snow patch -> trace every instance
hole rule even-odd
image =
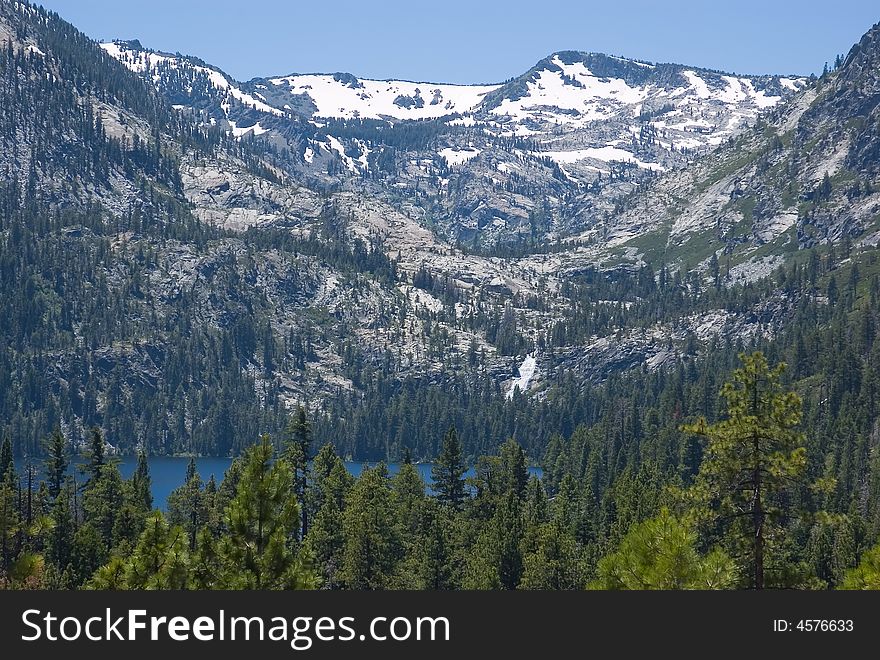
[[[460,150],[451,148],[446,148],[440,151],[439,155],[443,157],[451,167],[457,166],[474,158],[480,154],[481,150],[472,147],[470,148]]]
[[[606,146],[599,148],[591,148],[566,151],[560,151],[542,152],[542,155],[549,157],[558,164],[569,164],[588,159],[598,160],[606,162],[615,161],[631,162],[642,168],[661,172],[666,170],[663,166],[655,163],[647,163],[639,160],[632,153],[613,146]]]
[[[507,394],[507,399],[511,400],[517,387],[523,392],[527,391],[531,382],[534,378],[537,366],[536,359],[533,355],[528,355],[524,360],[519,368],[519,378],[514,379]]]
[[[344,147],[336,137],[328,135],[327,140],[329,145],[329,149],[337,152],[350,171],[357,172],[358,171],[353,159],[346,154]]]
[[[228,119],[231,129],[231,131],[234,137],[239,138],[251,133],[255,136],[258,136],[267,132],[269,130],[262,127],[259,122],[258,122],[252,126],[246,127],[238,127],[234,121]]]
[[[458,126],[471,127],[477,124],[475,119],[471,116],[467,116],[459,118],[446,122],[451,126]]]
[[[777,104],[781,100],[781,96],[767,96],[763,90],[759,91],[756,91],[751,80],[743,79],[742,82],[744,86],[748,89],[748,92],[754,102],[759,108],[763,109],[771,107]]]
[[[426,119],[467,112],[476,107],[486,94],[496,89],[498,85],[458,85],[410,82],[394,80],[382,81],[321,74],[311,74],[275,78],[268,81],[279,87],[286,86],[292,95],[308,94],[316,106],[315,117],[364,118]]]
[[[707,99],[711,97],[711,93],[707,85],[703,79],[693,71],[687,70],[682,72],[682,73],[688,81],[690,86],[698,98]]]

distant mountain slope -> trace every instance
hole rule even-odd
[[[355,119],[359,118],[411,120],[438,118],[452,114],[471,112],[489,92],[497,89],[498,85],[456,85],[412,82],[392,80],[386,81],[360,79],[348,74],[328,75],[295,75],[269,79],[264,82],[251,82],[258,90],[280,103],[286,100],[283,94],[309,97],[315,109],[312,116],[319,118]]]
[[[142,446],[154,454],[185,452],[216,455],[236,453],[262,432],[280,433],[290,405],[301,403],[318,410],[331,398],[357,397],[380,370],[384,379],[438,382],[455,374],[467,350],[480,357],[479,378],[498,388],[505,382],[513,351],[528,344],[520,329],[507,328],[503,356],[486,336],[514,295],[533,296],[537,290],[526,274],[503,262],[469,254],[439,241],[414,219],[363,192],[315,190],[294,182],[282,166],[290,165],[290,149],[235,133],[234,124],[257,112],[261,121],[287,122],[278,133],[293,136],[297,119],[265,111],[222,73],[196,62],[145,55],[124,65],[56,15],[23,3],[0,4],[0,86],[4,101],[0,106],[0,298],[0,437],[12,437],[16,453],[38,455],[44,437],[57,425],[74,444],[81,444],[92,426],[101,426],[109,443],[123,452]],[[174,111],[162,85],[176,80],[198,104]],[[472,316],[480,320],[462,324],[457,315]]]
[[[687,168],[661,178],[627,201],[623,212],[582,234],[581,239],[589,243],[601,235],[603,258],[627,254],[637,260],[675,262],[707,270],[713,257],[732,267],[734,275],[747,279],[763,276],[799,249],[845,240],[875,245],[880,241],[880,91],[880,26],[875,26],[852,49],[839,70],[830,73],[794,97],[791,102],[765,115],[760,123]]]
[[[180,190],[180,177],[168,152],[153,142],[153,132],[170,130],[174,119],[163,98],[150,86],[106,56],[97,45],[56,16],[18,2],[0,3],[0,97],[0,125],[4,134],[0,144],[0,166],[3,180],[20,184],[21,192],[43,199],[63,200],[74,207],[91,195],[117,209],[132,202],[140,181],[146,180],[165,189]]]
[[[473,451],[491,452],[500,437],[527,428],[530,451],[539,453],[564,414],[570,424],[596,412],[581,404],[585,387],[637,369],[661,377],[724,340],[732,347],[778,339],[801,302],[776,290],[807,259],[817,280],[797,294],[821,306],[840,263],[859,256],[851,244],[878,244],[878,28],[868,33],[839,69],[817,80],[736,76],[677,65],[651,64],[589,53],[557,52],[511,82],[484,88],[359,80],[346,74],[241,82],[197,58],[149,51],[136,42],[95,43],[52,14],[21,3],[0,4],[0,298],[0,424],[19,449],[32,453],[56,423],[76,442],[95,424],[123,451],[142,445],[154,453],[232,454],[263,431],[278,433],[292,404],[329,414],[323,429],[355,456],[396,458],[407,446],[426,458],[436,453],[434,429],[456,422]],[[432,401],[433,421],[409,417],[416,402]]]
[[[130,68],[150,79],[172,104],[205,114],[205,120],[224,125],[235,137],[254,136],[290,153],[284,169],[313,186],[355,188],[367,177],[375,193],[394,203],[401,196],[416,203],[415,211],[449,239],[492,244],[530,237],[562,237],[594,223],[579,200],[609,189],[612,197],[632,183],[680,166],[743,129],[760,114],[806,85],[804,79],[774,76],[744,77],[670,64],[651,64],[591,53],[559,52],[541,61],[528,72],[502,85],[475,86],[360,79],[350,74],[315,74],[256,79],[241,84],[197,59],[147,51],[137,42],[113,42],[102,46]]]

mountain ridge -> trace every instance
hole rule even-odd
[[[823,294],[808,290],[781,304],[776,280],[809,257],[840,265],[826,253],[850,238],[860,251],[870,249],[876,195],[873,36],[848,64],[761,108],[771,90],[732,76],[666,72],[664,85],[634,87],[621,78],[596,76],[579,54],[549,57],[553,70],[539,67],[515,106],[421,121],[313,118],[314,111],[279,108],[205,62],[137,51],[119,59],[56,18],[5,6],[4,22],[36,21],[33,27],[5,31],[39,36],[0,54],[7,97],[2,173],[10,211],[0,228],[0,291],[13,313],[0,355],[0,411],[18,445],[35,451],[47,426],[58,422],[76,443],[96,424],[122,452],[143,445],[157,452],[234,453],[258,432],[278,433],[289,408],[301,404],[329,418],[321,427],[355,455],[397,457],[407,438],[370,434],[386,406],[449,397],[441,424],[455,421],[472,452],[490,450],[492,418],[530,429],[529,452],[541,451],[557,400],[578,400],[620,378],[686,368],[722,339],[745,345],[778,340],[804,300],[816,305]],[[419,457],[432,456],[435,437],[409,425]],[[56,80],[32,72],[65,63]],[[26,395],[37,384],[49,394],[33,405]],[[591,408],[581,403],[567,407],[574,420]],[[12,171],[34,171],[30,181],[13,178]],[[361,82],[340,75],[339,85]]]
[[[294,70],[282,73],[239,79],[229,74],[219,65],[212,64],[198,55],[152,48],[143,45],[140,39],[113,38],[109,40],[95,42],[100,45],[115,44],[124,46],[129,50],[188,60],[195,64],[212,68],[224,74],[232,81],[245,84],[263,80],[302,76],[343,76],[358,80],[364,80],[376,82],[407,82],[417,84],[429,84],[465,87],[501,87],[526,75],[539,67],[548,63],[556,56],[564,55],[585,58],[595,58],[618,61],[624,64],[653,67],[666,67],[672,69],[681,69],[742,78],[776,78],[809,79],[810,75],[790,73],[759,73],[739,72],[678,62],[648,60],[606,53],[600,51],[582,50],[567,48],[553,51],[536,61],[534,65],[524,73],[511,76],[501,81],[451,82],[446,80],[398,77],[393,76],[379,77],[358,74],[350,70],[342,70],[334,71],[317,69],[304,71]]]
[[[238,83],[228,77],[219,87],[229,88],[244,105],[230,113],[229,102],[202,92],[188,100],[192,83],[178,80],[175,71],[155,70],[151,77],[177,107],[214,108],[211,121],[227,122],[236,138],[251,134],[291,153],[290,173],[314,186],[352,188],[366,179],[392,203],[402,189],[410,190],[424,216],[430,215],[444,239],[496,243],[517,241],[527,227],[533,232],[536,207],[531,190],[551,190],[549,216],[538,231],[553,239],[575,232],[583,221],[563,198],[575,199],[608,186],[614,179],[638,181],[653,173],[686,164],[692,151],[709,149],[806,83],[801,79],[770,77],[738,78],[682,65],[651,65],[600,55],[563,51],[565,62],[554,53],[511,82],[483,87],[363,80],[348,74],[299,75]],[[635,88],[622,78],[596,76],[583,62],[610,75],[628,69]],[[145,65],[126,55],[122,61],[142,72]],[[103,45],[120,57],[119,45]]]

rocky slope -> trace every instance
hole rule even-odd
[[[446,239],[487,244],[529,238],[559,238],[595,223],[594,205],[584,202],[598,195],[612,198],[631,188],[631,182],[683,166],[695,156],[725,140],[807,84],[802,78],[774,76],[746,77],[669,64],[653,64],[589,53],[563,52],[550,55],[526,73],[504,84],[471,86],[360,79],[350,74],[300,75],[256,79],[242,84],[197,59],[147,51],[137,42],[103,43],[103,49],[152,82],[175,106],[196,112],[203,121],[223,124],[237,137],[254,136],[288,152],[285,170],[312,185],[354,188],[365,185],[391,203],[414,202],[421,219],[431,222]]]
[[[11,435],[35,447],[48,424],[61,423],[75,439],[90,424],[101,424],[122,443],[140,442],[161,450],[235,451],[229,438],[247,438],[274,425],[288,407],[302,402],[314,410],[350,394],[354,401],[378,382],[442,386],[457,378],[480,386],[483,394],[517,402],[515,391],[546,398],[565,375],[596,383],[631,369],[659,370],[718,341],[744,342],[776,336],[796,305],[770,292],[732,305],[723,291],[767,275],[796,256],[822,254],[828,243],[878,243],[878,28],[869,31],[837,70],[814,82],[788,77],[740,77],[698,69],[571,52],[555,53],[512,82],[476,87],[360,80],[346,74],[274,77],[240,83],[199,59],[148,51],[136,42],[94,43],[62,20],[19,2],[0,8],[0,80],[4,96],[0,152],[5,216],[0,223],[0,289],[8,316],[0,362],[0,411]]]
[[[625,202],[621,212],[578,236],[588,259],[674,263],[706,271],[714,257],[729,271],[732,280],[748,281],[765,276],[799,250],[845,241],[855,244],[876,245],[880,236],[880,193],[877,158],[880,130],[878,119],[880,99],[880,27],[875,26],[851,50],[839,70],[826,75],[784,104],[761,117],[761,121],[687,168],[663,176]]]

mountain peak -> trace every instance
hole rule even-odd
[[[878,22],[862,36],[858,43],[854,44],[844,61],[843,67],[848,67],[854,63],[858,63],[867,60],[875,61],[880,55],[880,22]]]

